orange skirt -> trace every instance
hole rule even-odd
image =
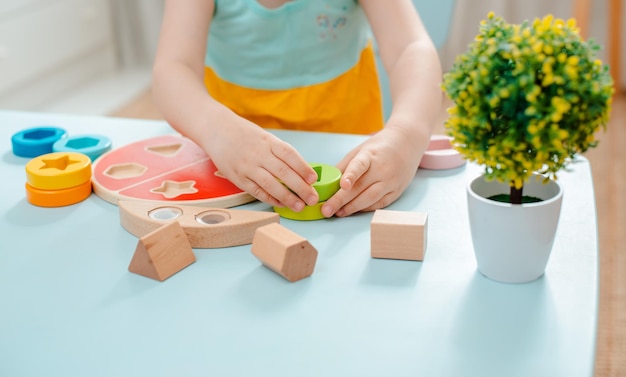
[[[383,126],[382,103],[373,50],[371,43],[363,50],[359,61],[353,68],[328,82],[290,89],[272,90],[250,88],[231,83],[219,78],[210,67],[205,67],[205,84],[210,95],[239,115],[265,128],[359,134],[369,134],[379,131]]]

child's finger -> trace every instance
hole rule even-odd
[[[277,179],[300,198],[308,205],[315,205],[318,201],[318,195],[315,189],[287,164],[280,160],[277,159],[267,167],[266,167],[273,176],[275,181]],[[283,198],[277,196],[275,197],[285,203],[293,202],[293,198],[288,198],[290,202],[285,202]],[[284,194],[281,189],[280,194]]]
[[[317,175],[313,169],[292,146],[287,143],[282,141],[279,141],[271,145],[271,153],[289,167],[289,169],[295,172],[309,185],[313,184],[317,179]]]
[[[363,175],[367,173],[371,165],[371,159],[367,158],[362,154],[357,154],[354,158],[350,160],[343,173],[340,183],[341,188],[348,191],[352,189],[356,183]]]
[[[284,205],[294,211],[299,212],[304,208],[305,204],[299,197],[290,191],[281,183],[277,180],[274,174],[265,169],[261,168],[256,170],[254,176],[248,177],[243,188],[246,191],[256,198],[271,205]]]

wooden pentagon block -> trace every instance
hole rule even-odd
[[[385,210],[376,210],[371,221],[371,257],[376,258],[410,260],[421,261],[423,260],[427,242],[427,213]]]
[[[294,282],[300,280],[309,276],[313,273],[318,253],[316,249],[304,238],[288,229],[278,223],[274,223],[257,228],[253,239],[251,251],[264,265],[282,276],[290,282]]]
[[[140,238],[133,257],[129,266],[129,271],[144,276],[160,281],[163,281],[192,263],[196,260],[195,256],[187,236],[179,223],[175,221],[155,230]]]

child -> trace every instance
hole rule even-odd
[[[267,131],[262,127],[317,131],[372,134],[368,139],[349,153],[337,166],[342,172],[341,189],[321,207],[324,216],[344,216],[385,207],[397,199],[413,179],[439,113],[442,99],[440,84],[442,74],[437,53],[410,0],[167,0],[160,39],[153,72],[153,94],[159,109],[174,128],[201,146],[226,178],[256,198],[273,206],[286,206],[295,211],[317,203],[319,197],[311,185],[317,178],[314,171],[294,148]],[[370,28],[376,39],[384,67],[389,77],[393,109],[384,127]]]

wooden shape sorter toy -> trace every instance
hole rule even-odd
[[[163,281],[196,261],[196,259],[189,241],[184,231],[178,222],[173,221],[140,238],[128,269],[131,272],[157,280]]]
[[[422,261],[425,253],[427,242],[427,214],[422,212],[412,212],[385,210],[376,210],[371,221],[371,255],[373,258],[396,259]]]
[[[255,199],[218,174],[217,169],[211,160],[200,147],[188,139],[177,135],[166,135],[133,143],[105,153],[94,162],[92,182],[95,194],[107,201],[116,204],[121,200],[139,200],[152,202],[186,204],[226,208],[251,202]]]
[[[271,212],[240,210],[234,210],[170,204],[158,204],[136,201],[120,201],[119,205],[121,225],[129,232],[137,237],[141,237],[171,222],[178,222],[186,234],[192,247],[197,248],[218,248],[242,245],[251,243],[257,228],[272,223],[278,223],[280,219],[278,214]]]
[[[257,229],[254,237],[251,250],[253,255],[259,259],[263,264],[289,281],[294,282],[305,278],[311,275],[314,270],[318,253],[316,249],[304,238],[281,225],[276,223],[264,226]]]

